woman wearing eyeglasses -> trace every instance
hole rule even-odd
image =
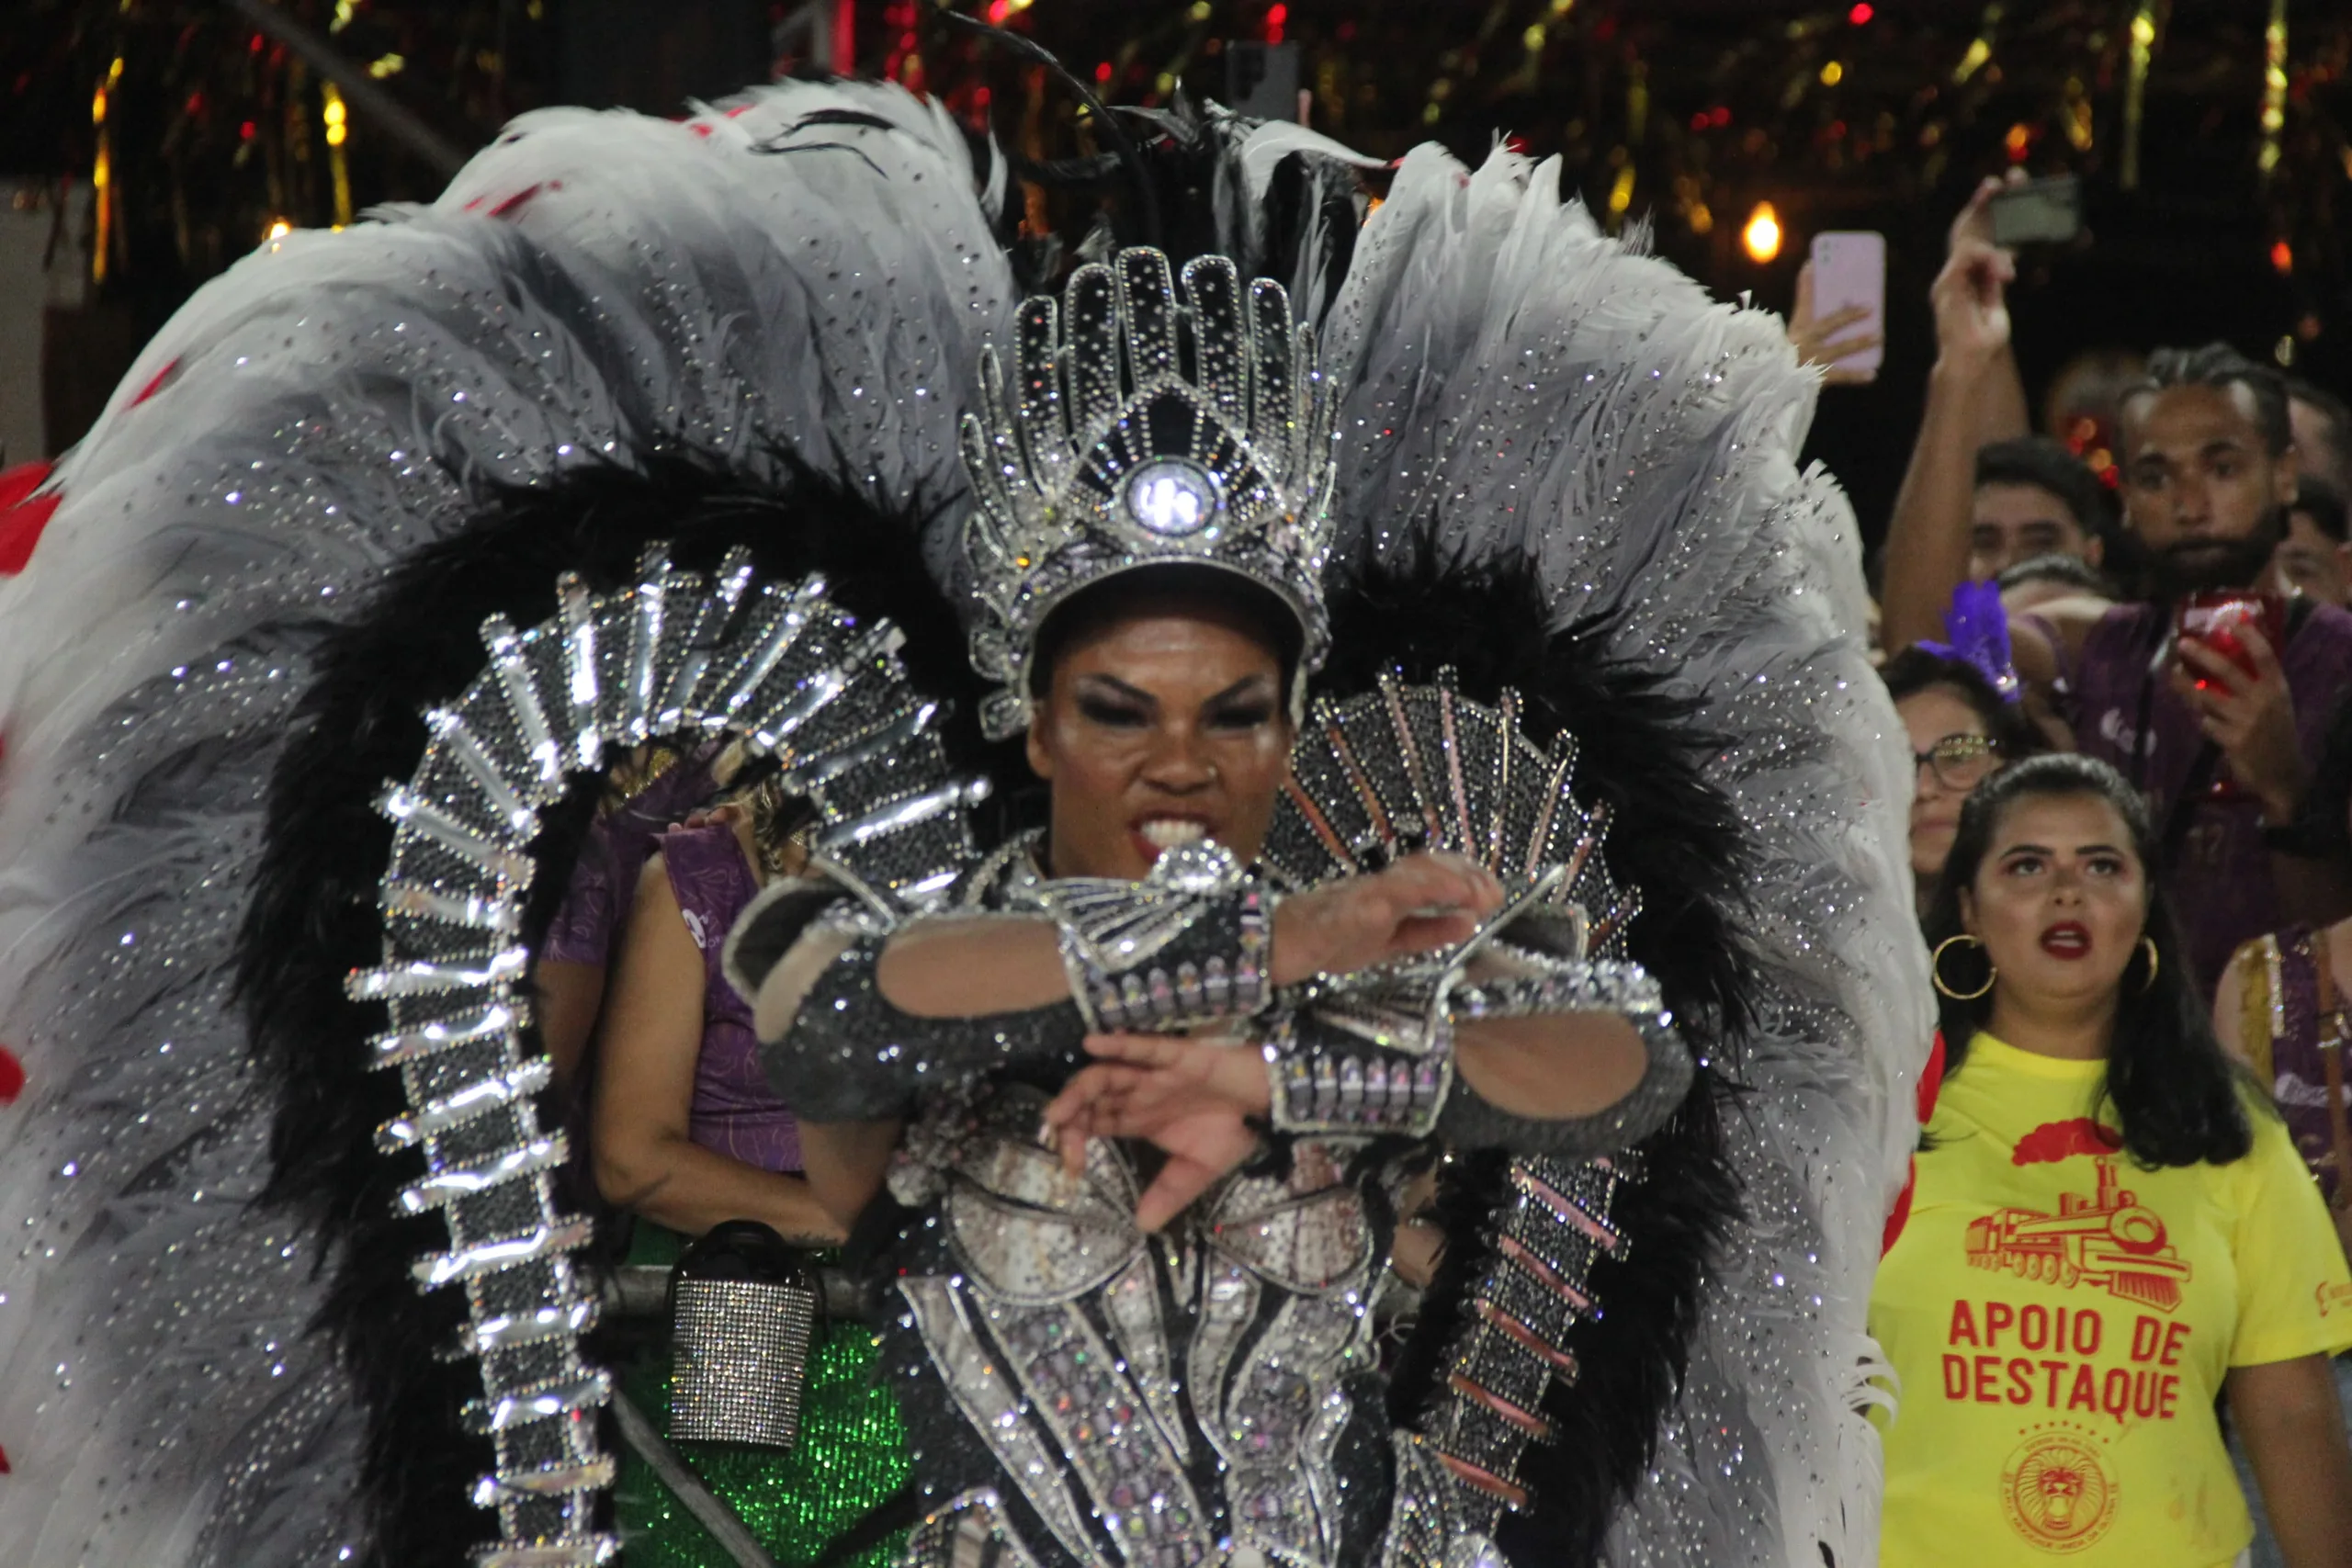
[[[2289,1568],[2344,1568],[2352,1555],[2352,1461],[2325,1358],[2352,1344],[2352,1281],[2284,1125],[2213,1038],[2168,905],[2149,884],[2152,832],[2141,797],[2106,763],[2058,754],[2007,767],[1967,797],[1928,923],[1950,1066],[1918,1158],[1913,1211],[1876,1278],[1870,1324],[1899,1381],[1901,1404],[1886,1434],[1883,1561],[1890,1568],[2066,1560],[2075,1568],[2221,1568],[2240,1559],[2254,1533],[2214,1411],[2226,1397]]]
[[[1976,784],[2000,766],[2044,750],[2041,736],[2016,704],[2005,700],[1988,678],[1970,661],[1914,646],[1894,656],[1880,671],[1907,731],[1916,768],[1916,791],[1910,817],[1910,849],[1917,909],[1924,916],[1951,849],[1962,803]]]

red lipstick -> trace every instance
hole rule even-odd
[[[2087,957],[2091,950],[2092,939],[2087,928],[2079,922],[2068,920],[2056,923],[2046,929],[2041,935],[2040,943],[2043,950],[2055,957],[2071,961]]]

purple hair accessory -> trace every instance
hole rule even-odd
[[[1933,655],[1966,664],[1984,676],[2006,703],[2020,702],[2022,690],[2013,660],[2007,616],[1997,584],[1988,581],[1959,583],[1943,618],[1948,641],[1921,640],[1917,646]]]

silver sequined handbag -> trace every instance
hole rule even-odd
[[[670,1436],[674,1439],[728,1442],[788,1450],[798,1433],[809,1350],[818,1329],[821,1299],[816,1277],[800,1253],[763,1223],[741,1220],[723,1223],[687,1247],[673,1270],[671,1284],[673,1360]]]

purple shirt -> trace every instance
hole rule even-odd
[[[2254,973],[2245,975],[2250,997],[2267,999],[2272,1079],[2268,1087],[2296,1145],[2326,1197],[2331,1198],[2348,1173],[2335,1168],[2333,1132],[2320,1040],[2325,1022],[2319,1010],[2318,969],[2325,948],[2311,927],[2299,925],[2277,932],[2274,942],[2255,950]]]
[[[2154,662],[2170,624],[2167,607],[2137,604],[2115,606],[2089,631],[2070,675],[2076,744],[2080,751],[2110,762],[2143,790],[2161,840],[2205,740],[2197,715]],[[2193,804],[2181,847],[2159,875],[2183,923],[2199,984],[2209,998],[2236,946],[2287,924],[2260,833],[2259,805],[2252,799],[2200,800]],[[2281,657],[2305,763],[2316,767],[2335,707],[2352,688],[2352,613],[2323,604],[2302,617]],[[2143,710],[2149,734],[2140,734]]]
[[[683,759],[616,810],[598,816],[583,841],[563,899],[550,922],[538,952],[542,960],[605,967],[626,920],[643,865],[653,851],[655,840],[670,824],[682,821],[716,791],[708,768],[719,747],[710,742]]]
[[[722,975],[723,944],[740,915],[758,892],[758,883],[732,829],[723,824],[664,833],[658,845],[686,928],[704,955],[705,974],[702,1044],[696,1062],[689,1134],[694,1143],[763,1170],[797,1173],[803,1168],[796,1122],[789,1106],[776,1097],[761,1067],[751,1008]]]

